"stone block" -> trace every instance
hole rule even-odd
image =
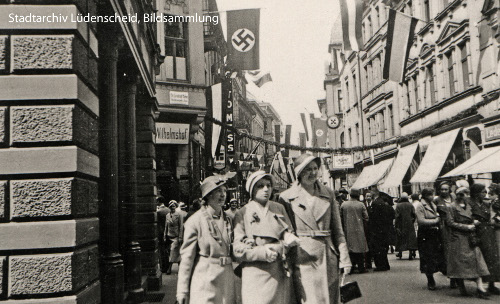
[[[31,256],[13,256],[9,257],[9,287],[10,295],[27,295],[44,294],[60,292],[69,292],[73,290],[72,269],[72,253],[65,253],[63,254],[58,254]]]
[[[151,131],[141,131],[137,132],[137,142],[144,143],[154,143],[155,141],[155,134]]]
[[[4,284],[3,277],[4,279],[6,260],[6,258],[0,256],[0,297],[3,296],[4,292],[4,287],[3,289]]]
[[[150,131],[154,132],[155,130],[155,123],[153,117],[149,116],[137,116],[136,119],[137,119],[136,124],[136,130],[139,131]]]
[[[80,172],[97,177],[99,176],[99,158],[94,154],[88,152],[75,146],[65,146],[63,147],[24,148],[0,149],[0,174],[14,174],[33,173]]]
[[[156,162],[154,158],[138,158],[137,161],[137,168],[140,169],[148,169],[155,170],[156,168]]]
[[[13,60],[13,66],[14,70],[48,69],[71,69],[73,66],[73,40],[75,39],[74,35],[64,35],[44,36],[38,35],[36,36],[12,36]]]
[[[155,148],[153,144],[138,144],[137,147],[137,157],[141,157],[141,158],[145,157],[146,158],[150,158],[155,157]]]
[[[0,181],[0,219],[2,219],[6,218],[5,209],[6,211],[7,201],[7,182],[5,181]]]
[[[151,223],[155,222],[157,218],[156,213],[157,212],[142,212],[140,213],[136,213],[136,219],[138,223]]]
[[[89,248],[85,248],[72,253],[20,256],[13,256],[9,257],[9,294],[13,296],[24,296],[39,295],[63,292],[73,292],[80,289],[96,279],[97,260],[89,256],[94,255],[97,250],[97,246],[95,245]]]
[[[0,223],[0,251],[7,250],[27,250],[57,248],[65,248],[79,246],[97,241],[99,238],[99,221],[96,217],[86,219],[50,221]],[[16,235],[16,237],[11,236]]]
[[[72,185],[75,179],[48,179],[46,180],[21,180],[11,181],[11,215],[13,219],[31,217],[59,216],[72,215]],[[81,209],[77,205],[76,210]]]
[[[34,100],[78,100],[93,113],[97,116],[99,109],[99,101],[95,91],[92,91],[77,75],[71,74],[66,74],[62,75],[11,75],[8,77],[3,77],[0,83],[0,101],[5,100],[10,101],[21,100],[19,101]]]
[[[5,107],[0,107],[0,145],[5,143],[6,137],[6,118],[7,108]]]
[[[6,53],[7,55],[6,49],[7,51],[7,36],[0,36],[0,70],[5,70],[6,68],[7,57]]]
[[[142,184],[156,184],[156,172],[153,170],[137,170],[137,180],[142,182],[140,183]]]

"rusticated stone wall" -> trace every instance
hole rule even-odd
[[[93,23],[53,22],[12,23],[6,18],[0,18],[0,154],[0,303],[95,303],[100,303],[99,258],[98,180],[99,176],[98,140],[97,48],[96,27]],[[25,15],[31,12],[39,15],[60,14],[96,13],[96,0],[61,1],[65,5],[58,5],[53,1],[35,0],[7,1],[2,1],[1,16],[7,16],[11,13]]]

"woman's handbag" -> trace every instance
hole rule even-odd
[[[340,290],[341,301],[342,303],[346,303],[357,298],[360,298],[362,295],[359,287],[357,282],[351,282],[344,284],[344,282],[346,274],[344,273],[342,277],[341,285]]]

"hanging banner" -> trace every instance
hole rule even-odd
[[[353,155],[351,154],[332,154],[332,168],[329,168],[334,170],[337,169],[345,169],[354,168],[354,164]]]
[[[223,103],[225,106],[226,111],[225,116],[225,121],[228,126],[233,126],[234,119],[233,112],[234,106],[233,101],[232,86],[231,79],[225,79],[223,83]],[[227,128],[226,131],[226,153],[229,159],[234,159],[235,151],[235,134],[231,129]]]

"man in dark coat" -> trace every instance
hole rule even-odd
[[[396,207],[395,212],[395,226],[397,235],[396,244],[397,257],[402,258],[402,251],[409,251],[409,259],[412,260],[415,256],[415,252],[417,249],[417,242],[414,224],[416,217],[415,209],[409,201],[408,193],[403,193]]]
[[[167,244],[165,241],[164,236],[166,217],[170,212],[169,208],[165,206],[166,200],[163,196],[158,196],[157,201],[158,206],[157,209],[157,231],[159,251],[160,267],[161,271],[166,273],[168,269],[168,260],[169,252],[168,248],[170,244]]]
[[[372,254],[376,267],[375,271],[384,271],[391,270],[387,256],[387,252],[389,247],[393,226],[393,221],[395,217],[394,209],[390,206],[382,196],[376,186],[372,186],[370,190],[374,199],[372,206],[371,214],[369,214],[370,222],[369,220],[370,239]]]

